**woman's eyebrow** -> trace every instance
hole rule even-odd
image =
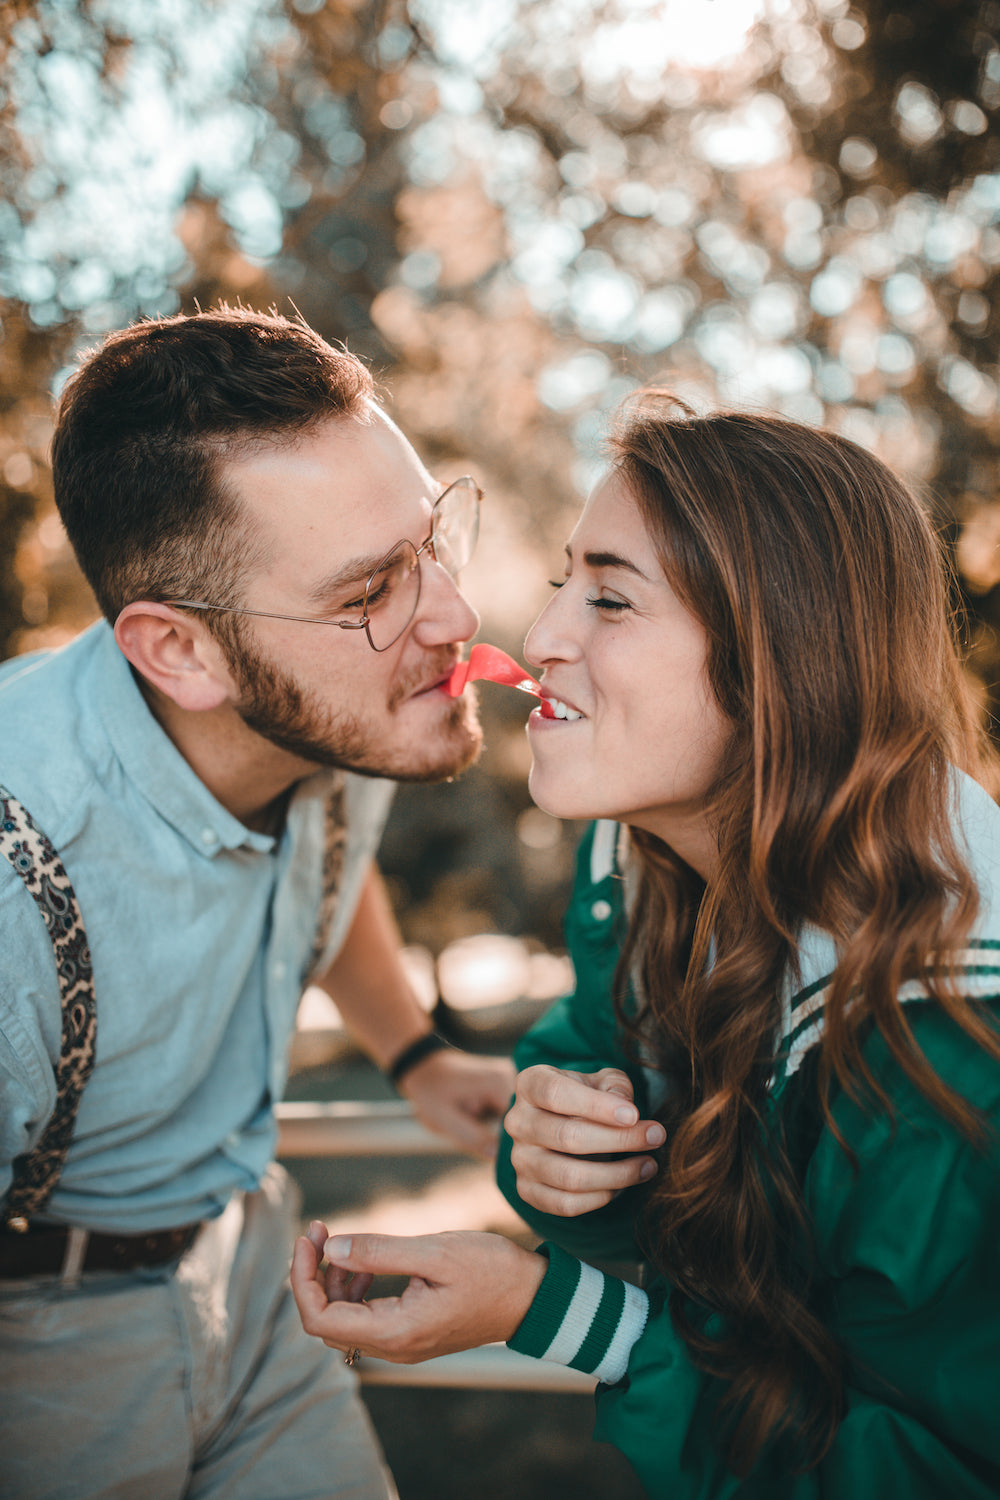
[[[588,551],[583,554],[584,564],[593,570],[613,568],[625,570],[632,573],[648,582],[652,581],[636,564],[619,554],[609,551]],[[572,561],[572,553],[568,544],[565,549],[568,558]]]

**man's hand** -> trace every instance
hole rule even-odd
[[[416,1114],[427,1127],[449,1137],[462,1148],[490,1161],[496,1154],[500,1122],[514,1092],[515,1070],[508,1058],[482,1057],[449,1049],[433,1053],[406,1073],[400,1083],[400,1090],[412,1103]]]
[[[639,1119],[630,1079],[620,1070],[608,1068],[592,1074],[578,1073],[538,1064],[518,1074],[516,1099],[505,1119],[505,1127],[513,1142],[511,1158],[521,1199],[543,1212],[569,1218],[603,1207],[626,1187],[651,1179],[657,1168],[654,1157],[645,1153],[663,1144],[666,1130],[657,1122]],[[624,1153],[624,1159],[607,1158]]]
[[[353,1349],[398,1363],[415,1363],[436,1356],[510,1338],[523,1319],[546,1272],[546,1260],[499,1235],[479,1232],[452,1232],[409,1238],[369,1234],[328,1238],[325,1226],[317,1221],[296,1241],[291,1274],[292,1288],[305,1331],[338,1350]],[[402,1295],[362,1301],[375,1275],[407,1275],[410,1279]]]

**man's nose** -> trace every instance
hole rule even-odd
[[[463,642],[471,639],[477,632],[480,622],[479,616],[462,592],[456,579],[442,566],[426,555],[420,560],[423,571],[420,599],[416,619],[413,626],[413,634],[420,645],[428,646]]]

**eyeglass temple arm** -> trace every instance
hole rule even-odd
[[[162,602],[171,607],[182,607],[220,612],[228,612],[248,616],[291,621],[299,623],[312,623],[352,630],[365,629],[371,617],[367,615],[357,621],[340,621],[309,617],[292,616],[270,612],[258,611],[229,606],[219,606],[200,601],[171,599]]]

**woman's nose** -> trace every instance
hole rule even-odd
[[[561,660],[572,660],[580,655],[579,645],[573,640],[566,618],[566,601],[558,592],[543,609],[527,633],[524,645],[524,655],[527,662],[533,666],[541,668]]]

